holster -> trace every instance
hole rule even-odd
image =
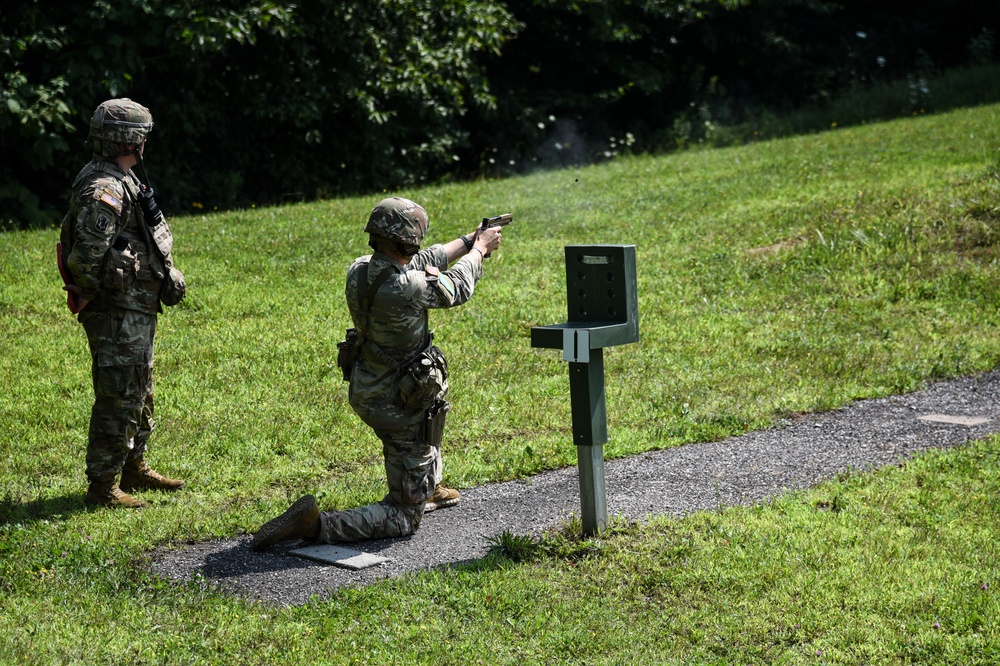
[[[404,406],[413,409],[427,409],[432,407],[435,400],[443,399],[448,391],[448,373],[446,359],[438,347],[432,345],[422,352],[410,363],[405,368],[399,382],[400,397]]]
[[[361,342],[356,328],[347,328],[344,340],[337,343],[338,350],[337,361],[337,365],[342,371],[344,381],[350,381],[353,369],[357,361],[360,352]]]
[[[433,447],[439,448],[442,442],[447,412],[450,410],[450,403],[441,399],[435,400],[425,412],[424,435],[426,443]]]

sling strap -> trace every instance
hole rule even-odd
[[[366,317],[366,328],[367,328],[369,312],[373,301],[376,294],[379,289],[394,271],[391,267],[387,267],[381,271],[372,283],[368,286],[367,290],[363,292],[364,286],[368,284],[368,273],[369,263],[365,262],[361,268],[357,283],[359,304]]]
[[[427,332],[427,339],[421,350],[411,358],[401,364],[395,361],[367,336],[367,329],[370,324],[370,310],[375,297],[378,291],[385,282],[396,270],[391,266],[383,269],[376,277],[372,283],[368,285],[368,275],[369,261],[361,266],[357,284],[359,305],[365,316],[365,330],[357,330],[359,341],[362,345],[369,344],[378,356],[397,368],[397,373],[402,372],[432,344],[433,334],[429,332],[428,314],[427,310],[423,310],[424,327]]]

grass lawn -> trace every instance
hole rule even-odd
[[[172,217],[177,262],[189,281],[189,297],[161,317],[157,336],[157,422],[149,457],[155,468],[190,484],[180,494],[143,494],[151,506],[142,511],[86,511],[83,459],[91,396],[86,336],[66,309],[53,259],[58,230],[0,233],[0,663],[237,664],[361,663],[992,664],[1000,662],[1000,439],[924,455],[902,467],[842,479],[759,506],[614,527],[598,540],[556,534],[522,560],[494,556],[478,564],[384,582],[300,607],[277,609],[229,597],[196,584],[174,585],[150,576],[146,560],[153,547],[249,533],[304,492],[316,493],[324,507],[347,507],[381,498],[384,481],[379,445],[350,409],[334,358],[348,320],[343,291],[344,270],[355,257],[368,252],[362,226],[381,196],[405,195],[425,205],[432,219],[428,242],[447,242],[485,216],[512,211],[516,216],[469,305],[431,315],[437,341],[450,359],[453,406],[445,439],[446,483],[462,488],[576,464],[566,372],[558,351],[530,348],[529,328],[566,320],[563,246],[570,244],[635,244],[637,253],[641,341],[605,352],[610,457],[722,438],[771,425],[788,414],[835,408],[856,399],[912,391],[930,380],[993,369],[1000,361],[1000,105],[988,105],[730,148],[623,158],[602,165],[294,206]]]

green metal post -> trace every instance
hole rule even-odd
[[[607,526],[607,512],[603,445],[607,440],[607,429],[603,353],[603,349],[591,349],[588,363],[569,362],[572,418],[574,441],[577,447],[583,533],[588,536],[595,535]]]

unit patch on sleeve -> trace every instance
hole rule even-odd
[[[457,293],[456,287],[452,279],[449,275],[441,273],[434,285],[441,296],[450,304],[454,304]]]

